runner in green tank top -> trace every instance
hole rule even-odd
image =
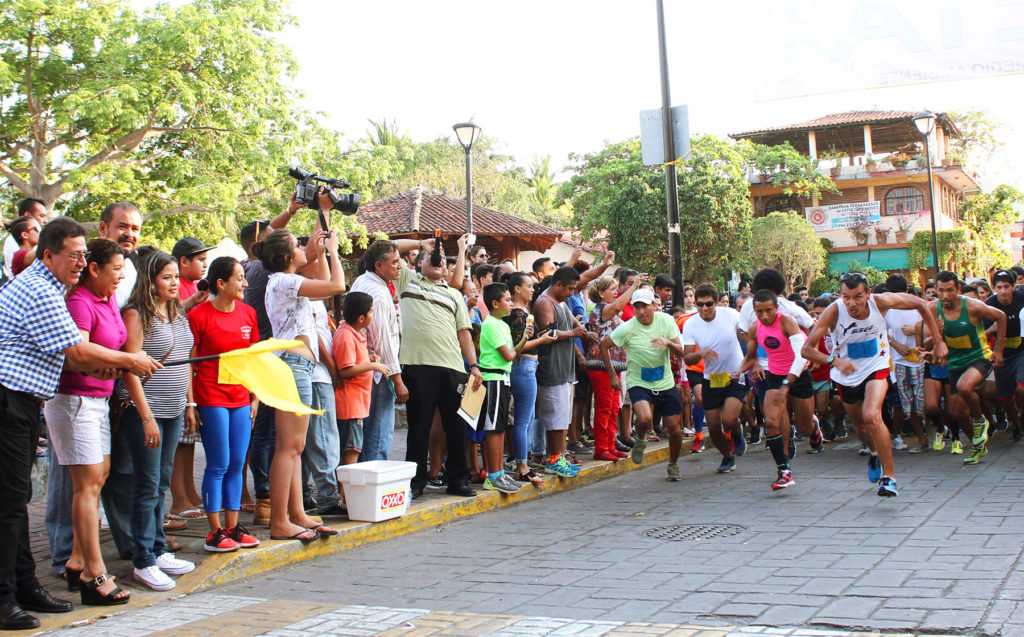
[[[964,459],[963,464],[977,464],[981,457],[987,455],[988,422],[982,415],[979,388],[994,366],[1002,366],[1006,323],[1006,314],[980,301],[961,296],[961,283],[954,272],[942,271],[936,277],[937,298],[936,313],[942,320],[941,328],[943,339],[948,348],[949,386],[952,393],[950,411],[964,429],[970,420],[973,427],[972,450]],[[996,325],[996,339],[994,351],[989,348],[982,323],[983,319],[993,321]]]

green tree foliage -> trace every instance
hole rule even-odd
[[[781,189],[785,195],[810,199],[814,197],[820,197],[823,192],[840,193],[835,183],[830,177],[818,172],[816,160],[812,160],[795,149],[787,142],[780,145],[770,146],[742,140],[737,145],[747,162],[749,170],[759,177],[761,183]],[[757,197],[755,203],[755,216],[762,216],[769,197]]]
[[[954,158],[958,159],[975,169],[982,170],[993,158],[1004,150],[1005,146],[999,133],[1002,124],[994,119],[983,109],[967,109],[962,111],[950,112],[949,115],[960,131],[960,137],[950,137],[950,151]]]
[[[772,267],[783,273],[787,280],[787,288],[791,290],[799,278],[808,287],[826,268],[827,254],[810,225],[803,216],[794,211],[770,213],[766,216],[754,219],[751,227],[752,235],[756,240],[751,242],[750,259],[755,268]]]
[[[560,196],[572,204],[574,223],[588,241],[607,231],[609,248],[615,251],[619,262],[649,272],[668,271],[664,175],[661,169],[642,166],[639,138],[619,142],[610,142],[598,153],[572,156],[574,176],[561,187]],[[679,165],[678,176],[683,273],[695,281],[716,280],[728,266],[739,267],[746,255],[752,215],[743,157],[732,144],[710,135],[693,140],[691,156]]]
[[[24,196],[41,197],[57,209],[85,222],[95,222],[105,204],[118,200],[134,201],[148,218],[142,239],[167,249],[175,237],[190,235],[215,242],[240,221],[281,211],[292,185],[282,168],[291,154],[311,155],[310,132],[336,137],[295,106],[296,92],[286,88],[295,68],[291,55],[273,36],[293,21],[282,0],[195,0],[136,11],[128,0],[10,0],[0,8],[0,174],[6,181],[0,194],[7,201]]]

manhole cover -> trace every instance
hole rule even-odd
[[[745,526],[730,524],[682,524],[676,525],[657,527],[649,529],[643,532],[644,536],[649,538],[670,541],[702,540],[720,537],[728,537],[737,535],[747,530]]]

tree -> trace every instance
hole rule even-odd
[[[313,119],[295,107],[295,92],[285,87],[295,68],[290,52],[272,37],[293,20],[280,0],[196,0],[183,4],[161,4],[137,13],[126,0],[10,0],[0,11],[0,175],[7,181],[4,197],[37,196],[81,220],[96,222],[100,210],[111,201],[128,200],[137,204],[148,219],[144,240],[155,238],[167,248],[163,230],[217,240],[229,216],[263,214],[269,205],[279,211],[287,180],[281,168],[303,142],[301,132]]]
[[[811,160],[792,147],[788,141],[780,145],[770,146],[742,140],[738,145],[747,162],[748,169],[758,176],[762,184],[780,188],[784,194],[809,199],[820,197],[823,192],[841,194],[835,183],[830,177],[818,172],[816,160]],[[767,198],[757,196],[755,202],[755,217],[763,216]]]
[[[619,142],[609,142],[599,153],[569,156],[575,163],[573,177],[561,187],[560,196],[571,203],[576,224],[585,239],[592,239],[607,231],[610,249],[615,250],[619,261],[629,266],[650,272],[667,271],[667,239],[664,176],[660,169],[642,166],[639,137]],[[744,159],[735,146],[722,139],[706,136],[693,141],[691,155],[679,166],[678,177],[683,273],[694,281],[717,280],[728,266],[740,266],[746,257],[750,231],[751,209]]]
[[[950,154],[971,166],[981,170],[998,154],[1004,150],[1005,146],[999,134],[1002,124],[990,117],[985,109],[969,109],[950,113],[949,116],[959,129],[960,137],[950,137]]]
[[[757,268],[772,267],[783,273],[787,280],[787,288],[792,289],[798,278],[803,284],[809,286],[826,267],[826,252],[811,226],[802,215],[795,211],[770,212],[767,216],[754,219],[751,231],[756,240],[751,242],[750,253],[750,260]]]

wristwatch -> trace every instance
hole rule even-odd
[[[789,377],[785,378],[781,381],[781,386],[788,386],[791,384],[788,378]]]

